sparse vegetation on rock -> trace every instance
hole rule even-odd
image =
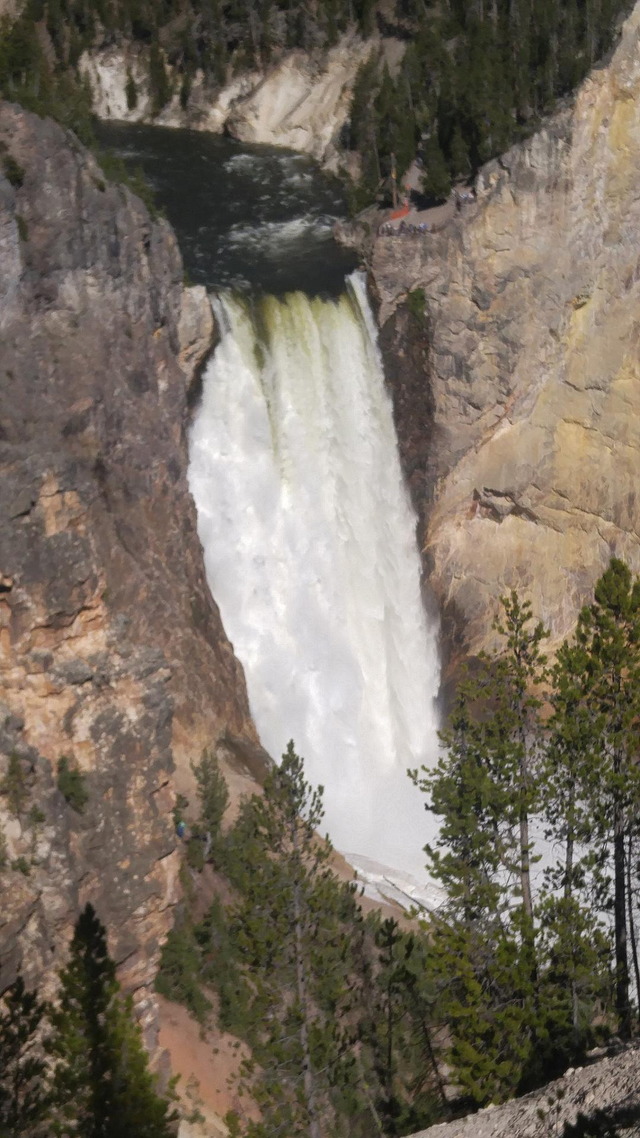
[[[65,756],[61,756],[58,761],[57,768],[57,779],[56,786],[66,801],[76,813],[82,814],[89,800],[89,795],[83,773]]]
[[[0,795],[5,797],[9,811],[15,818],[20,818],[24,812],[30,797],[30,789],[23,762],[16,752],[11,752],[8,759],[8,764],[6,772],[0,783]]]

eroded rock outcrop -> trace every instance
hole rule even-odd
[[[378,238],[372,262],[389,373],[396,399],[400,444],[423,523],[426,566],[444,612],[448,636],[460,655],[487,645],[500,594],[512,586],[524,589],[557,640],[571,629],[577,610],[613,553],[640,569],[640,366],[639,362],[640,256],[640,8],[634,8],[610,64],[591,73],[572,104],[555,115],[537,135],[482,170],[477,183],[477,202],[464,208],[441,234]]]
[[[338,147],[340,131],[349,117],[353,86],[359,67],[367,60],[374,48],[374,40],[363,41],[355,36],[347,36],[319,62],[302,51],[291,53],[275,68],[267,74],[256,89],[234,104],[227,120],[227,130],[240,141],[268,143],[288,147],[310,155],[333,171],[349,156]]]
[[[0,113],[0,204],[0,779],[14,754],[29,794],[17,818],[6,794],[0,795],[0,825],[6,837],[9,863],[1,872],[0,959],[2,981],[9,982],[20,962],[28,980],[45,980],[63,949],[80,906],[90,899],[109,928],[111,947],[127,986],[137,991],[147,1027],[154,1028],[154,1007],[149,988],[177,894],[179,859],[171,814],[176,784],[188,787],[190,761],[210,745],[242,767],[259,753],[241,673],[206,585],[193,505],[186,485],[187,390],[214,338],[205,290],[183,291],[181,258],[168,223],[151,219],[143,204],[125,189],[107,184],[96,162],[62,128],[3,103]],[[83,814],[74,810],[55,786],[57,762],[64,755],[82,771],[89,798]]]

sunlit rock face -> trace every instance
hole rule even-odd
[[[0,110],[0,141],[15,165],[2,161],[0,231],[0,778],[5,775],[11,753],[19,755],[30,796],[20,818],[11,817],[6,796],[0,796],[0,820],[11,860],[26,859],[28,876],[8,867],[0,872],[2,980],[7,983],[20,963],[28,980],[46,984],[63,950],[80,906],[90,899],[110,932],[110,944],[128,988],[136,989],[148,1028],[155,1019],[150,984],[176,897],[179,860],[171,815],[176,784],[186,786],[190,761],[207,745],[226,755],[256,749],[242,676],[205,583],[192,501],[186,485],[187,391],[213,339],[212,317],[203,289],[184,295],[180,255],[167,223],[153,220],[130,192],[107,184],[95,162],[61,128],[4,103]],[[89,798],[84,814],[72,810],[55,786],[57,761],[64,754],[83,771]],[[33,805],[44,815],[36,828],[26,816]]]
[[[613,553],[640,569],[640,503],[637,490],[640,438],[639,326],[640,294],[640,58],[640,7],[635,7],[609,65],[594,71],[581,87],[572,105],[560,111],[538,134],[480,171],[476,204],[466,206],[442,233],[421,237],[379,238],[372,258],[389,382],[393,385],[400,445],[416,504],[424,519],[424,554],[431,582],[445,613],[445,628],[454,659],[488,645],[499,596],[513,585],[531,597],[536,613],[550,625],[555,641],[567,634],[581,605]],[[424,289],[424,320],[412,315],[404,300],[415,289]]]

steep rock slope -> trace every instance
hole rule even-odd
[[[48,977],[81,905],[90,899],[109,928],[111,946],[129,988],[137,989],[148,1027],[155,1021],[149,988],[176,897],[179,860],[171,813],[175,797],[173,773],[187,787],[189,761],[210,745],[238,765],[260,759],[241,674],[205,582],[193,504],[186,485],[186,428],[188,389],[213,338],[212,321],[204,290],[183,291],[181,258],[168,223],[152,220],[141,202],[124,189],[106,183],[95,161],[60,127],[3,103],[0,113],[0,194],[0,778],[7,774],[11,754],[16,754],[29,797],[16,818],[6,794],[0,795],[0,826],[7,840],[9,864],[1,871],[0,978],[8,983],[20,961],[29,980]],[[65,755],[83,771],[89,800],[83,814],[74,810],[55,787],[57,761]]]
[[[640,7],[636,5],[610,63],[590,75],[570,106],[558,112],[536,136],[485,167],[477,180],[477,203],[465,207],[440,234],[378,238],[371,258],[389,377],[395,393],[400,444],[422,522],[426,568],[445,615],[445,631],[458,655],[487,645],[500,594],[512,586],[524,589],[557,640],[570,630],[577,610],[613,553],[640,569],[640,499],[636,488],[640,462],[640,366],[638,361],[640,289]]]

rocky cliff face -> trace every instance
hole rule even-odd
[[[635,7],[609,65],[592,72],[573,101],[530,140],[483,169],[477,181],[477,202],[464,208],[441,234],[378,238],[371,263],[390,378],[395,390],[400,443],[422,518],[426,566],[445,615],[446,632],[457,653],[475,652],[488,643],[499,596],[512,586],[523,589],[557,641],[570,630],[577,610],[613,553],[640,569],[640,372],[638,364],[640,284],[640,8]]]
[[[153,122],[159,125],[185,127],[218,133],[225,131],[241,141],[288,147],[310,155],[331,171],[346,163],[350,156],[339,148],[340,133],[349,115],[352,89],[358,70],[377,45],[375,40],[364,41],[353,35],[347,35],[333,49],[314,57],[302,51],[292,51],[267,70],[250,72],[239,76],[220,90],[208,86],[201,71],[196,73],[187,108],[181,107],[178,92],[158,115],[153,115],[148,80],[148,61],[145,54],[131,48],[111,46],[83,55],[79,68],[90,82],[95,113],[102,119],[136,122]],[[138,93],[135,107],[128,107],[126,93],[128,74],[134,79]]]
[[[126,190],[106,183],[93,159],[57,126],[4,103],[0,113],[0,391],[0,779],[7,774],[11,754],[16,756],[28,797],[16,818],[6,793],[0,795],[0,827],[7,840],[8,863],[0,872],[3,901],[0,922],[0,979],[8,983],[20,962],[28,980],[46,978],[63,948],[80,906],[90,899],[109,928],[111,947],[128,988],[136,990],[149,1028],[155,1013],[149,988],[176,897],[179,860],[171,814],[175,783],[187,788],[189,761],[209,745],[238,765],[259,757],[242,676],[206,586],[193,506],[186,484],[186,429],[189,388],[213,337],[212,321],[204,290],[183,291],[181,258],[168,224],[152,220],[143,205]],[[83,772],[89,802],[82,814],[74,810],[55,786],[57,762],[64,755]]]

